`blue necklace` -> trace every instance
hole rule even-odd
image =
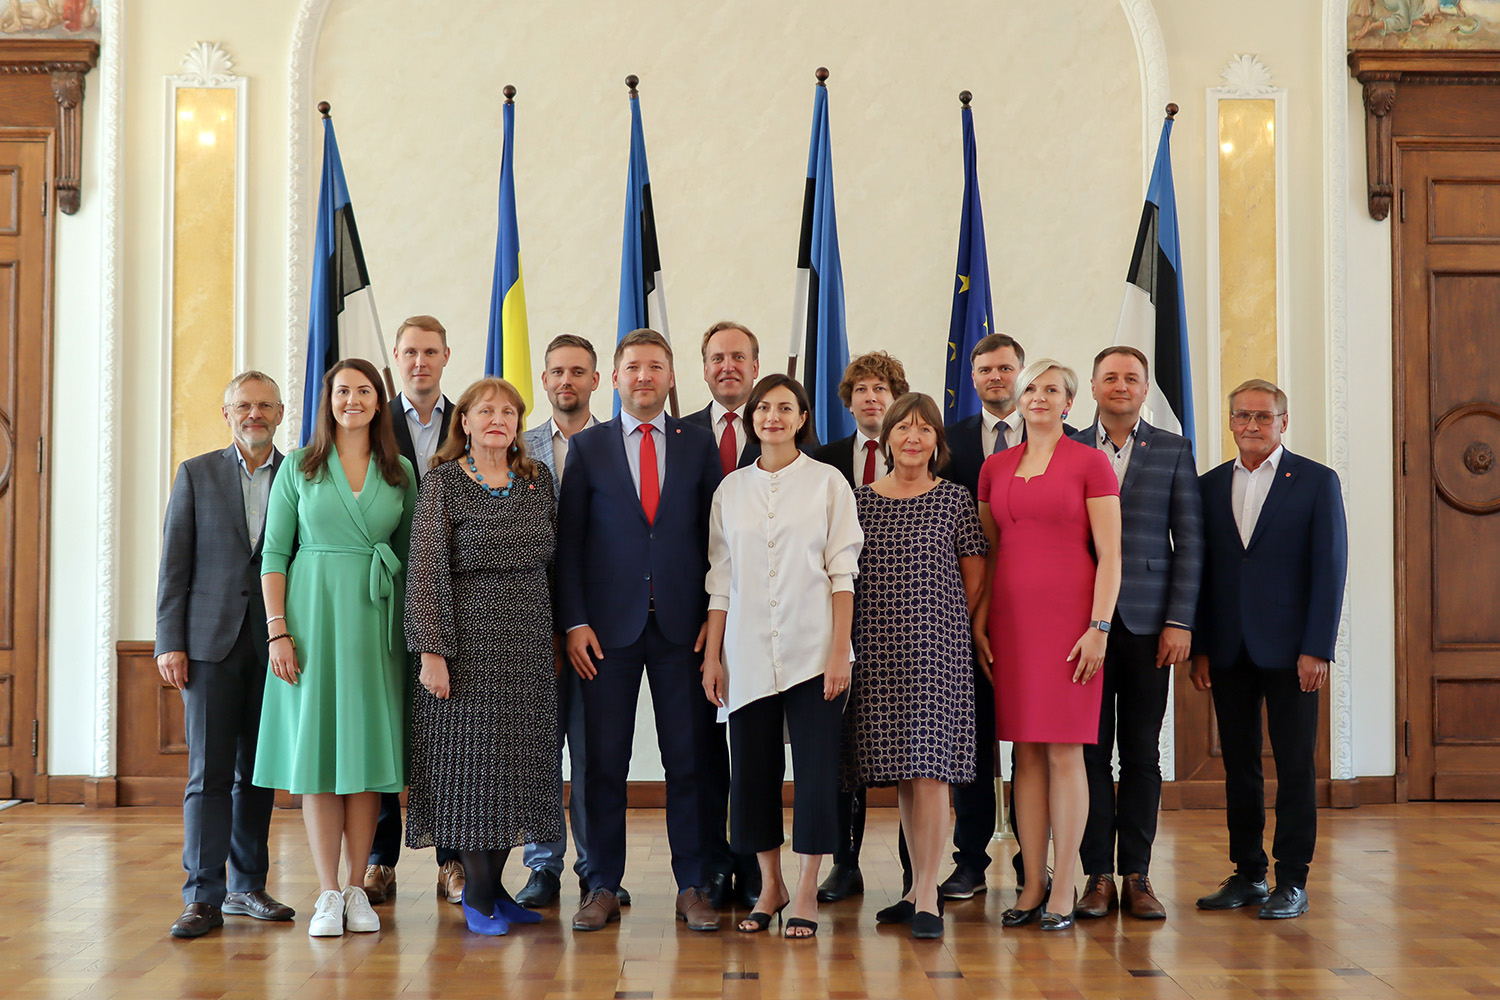
[[[515,478],[514,470],[508,470],[508,480],[506,486],[499,488],[493,487],[486,483],[483,475],[479,473],[471,453],[465,457],[469,468],[479,485],[483,488],[493,497],[509,497],[511,486]]]

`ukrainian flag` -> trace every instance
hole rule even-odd
[[[485,365],[485,375],[505,377],[518,389],[529,413],[533,408],[532,372],[523,278],[520,257],[513,165],[514,89],[507,86],[507,97],[503,110],[504,141],[500,177],[499,218]]]

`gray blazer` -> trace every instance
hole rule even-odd
[[[251,548],[240,480],[241,472],[234,444],[222,451],[206,453],[184,461],[178,469],[166,513],[158,581],[155,654],[184,650],[191,661],[216,662],[227,658],[240,632],[248,607],[262,605],[260,584],[261,544]],[[284,456],[274,447],[271,460],[273,480]]]
[[[556,498],[559,480],[558,471],[555,467],[555,457],[551,440],[551,432],[552,422],[550,418],[547,422],[523,432],[522,437],[528,457],[546,466],[552,475],[551,480]]]
[[[1123,578],[1117,605],[1118,616],[1131,632],[1140,635],[1158,634],[1168,621],[1193,629],[1204,562],[1204,532],[1201,496],[1191,444],[1183,437],[1141,421],[1121,489]],[[1098,422],[1073,435],[1075,441],[1097,448]]]

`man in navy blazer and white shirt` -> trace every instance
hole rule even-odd
[[[1287,451],[1280,441],[1289,421],[1286,393],[1268,381],[1252,378],[1229,394],[1230,426],[1239,454],[1200,478],[1205,524],[1206,558],[1193,643],[1192,681],[1199,690],[1212,690],[1224,766],[1229,853],[1237,869],[1215,892],[1198,900],[1200,909],[1228,909],[1259,903],[1262,919],[1292,918],[1308,911],[1306,881],[1316,842],[1316,745],[1319,721],[1318,692],[1326,682],[1339,628],[1347,567],[1347,525],[1337,473],[1327,467]],[[1261,759],[1262,701],[1277,773],[1274,890],[1265,882],[1268,864],[1263,845],[1265,811]]]
[[[177,471],[166,514],[158,582],[155,652],[162,681],[182,692],[189,772],[184,794],[184,911],[171,926],[172,937],[196,938],[223,924],[223,914],[242,914],[266,920],[290,920],[295,913],[265,892],[270,863],[267,842],[275,791],[251,783],[267,667],[267,626],[260,588],[262,538],[271,486],[283,458],[272,438],[285,413],[278,386],[267,374],[249,370],[235,377],[226,389],[222,411],[233,439],[228,448],[187,459]]]
[[[449,427],[454,406],[441,390],[441,377],[450,356],[444,326],[434,317],[426,314],[409,317],[398,327],[393,353],[403,387],[388,408],[393,431],[403,456],[410,462],[419,481],[424,476]],[[402,820],[399,794],[384,792],[365,880],[366,892],[372,904],[382,904],[396,894],[395,867],[399,859],[402,842]],[[460,904],[464,885],[463,867],[456,850],[438,846],[435,851],[438,865],[437,889],[450,903]]]
[[[1102,917],[1117,906],[1140,919],[1164,919],[1167,913],[1151,888],[1148,872],[1161,795],[1159,738],[1171,685],[1171,667],[1188,660],[1203,563],[1203,526],[1197,474],[1191,443],[1184,437],[1151,425],[1140,416],[1149,390],[1149,365],[1144,353],[1133,347],[1116,345],[1102,351],[1095,357],[1090,387],[1099,412],[1096,423],[1073,437],[1102,451],[1114,467],[1121,489],[1123,578],[1102,672],[1104,688],[1098,743],[1083,748],[1089,791],[1089,813],[1079,854],[1088,880],[1077,910],[1080,917]],[[1110,760],[1118,740],[1120,768],[1117,794]],[[1116,849],[1123,890],[1115,887]]]
[[[597,930],[620,917],[619,891],[626,855],[625,821],[627,782],[642,672],[650,685],[667,794],[667,830],[677,888],[676,914],[694,930],[718,930],[718,915],[701,890],[706,829],[701,760],[714,728],[714,711],[701,692],[701,653],[705,638],[708,523],[713,495],[723,476],[712,433],[663,413],[674,380],[670,344],[656,331],[636,330],[620,340],[615,350],[613,381],[621,401],[621,415],[570,438],[558,512],[556,619],[565,630],[569,661],[582,679],[586,748],[590,892],[572,921],[575,930]]]
[[[547,421],[523,433],[527,455],[550,469],[555,491],[560,489],[571,436],[598,423],[590,411],[591,394],[598,388],[597,354],[590,341],[577,335],[565,334],[555,337],[547,346],[540,380],[553,412]],[[579,876],[580,900],[587,894],[588,851],[586,789],[586,729],[583,717],[581,678],[565,663],[558,673],[558,778],[560,814],[562,810],[561,748],[568,746],[571,774],[571,794],[568,805],[575,851],[574,873]],[[516,896],[517,903],[530,908],[543,908],[558,899],[567,838],[566,825],[559,821],[564,835],[554,842],[525,845],[524,862],[530,873],[526,886]],[[622,889],[619,894],[622,904],[628,905],[629,895]]]

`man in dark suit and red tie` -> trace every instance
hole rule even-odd
[[[445,328],[433,315],[409,316],[398,328],[393,352],[403,388],[386,408],[402,454],[410,463],[419,481],[428,472],[431,460],[447,434],[454,406],[441,390],[441,377],[450,356]],[[381,904],[396,895],[395,866],[399,859],[402,842],[402,820],[399,794],[384,792],[365,880],[366,893],[372,904]],[[463,867],[456,850],[439,846],[435,851],[438,865],[437,892],[451,903],[460,904],[465,881]]]
[[[1287,451],[1281,441],[1289,419],[1286,393],[1268,381],[1252,378],[1229,393],[1229,419],[1239,455],[1200,478],[1205,524],[1206,557],[1193,642],[1192,679],[1197,690],[1212,690],[1224,767],[1229,854],[1237,869],[1216,892],[1197,900],[1200,909],[1219,910],[1258,904],[1261,919],[1295,918],[1308,910],[1306,882],[1316,842],[1316,746],[1319,716],[1318,699],[1335,652],[1347,572],[1347,523],[1337,474],[1330,468]],[[1265,810],[1261,756],[1262,702],[1277,772],[1274,890],[1267,883],[1268,860],[1263,845]]]
[[[707,616],[708,523],[713,495],[723,476],[713,434],[663,413],[674,380],[671,347],[658,332],[638,329],[620,340],[615,351],[613,380],[623,410],[617,418],[579,432],[571,438],[559,500],[556,617],[565,634],[569,661],[582,679],[586,745],[590,892],[572,921],[575,931],[598,930],[621,915],[618,893],[625,866],[627,782],[642,673],[649,684],[666,786],[667,830],[677,891],[676,913],[692,930],[718,930],[718,915],[701,889],[706,828],[701,761],[714,729],[714,711],[702,694],[700,671]]]
[[[155,652],[162,680],[182,693],[188,754],[188,779],[184,793],[184,910],[169,930],[175,938],[195,938],[223,925],[223,914],[239,914],[272,921],[291,920],[295,913],[265,892],[270,861],[267,842],[275,792],[252,783],[267,662],[267,625],[260,587],[262,539],[272,482],[283,458],[272,439],[284,413],[279,387],[267,374],[249,370],[235,377],[226,389],[222,411],[233,439],[228,448],[188,459],[178,468],[166,513],[158,583]]]
[[[839,470],[855,490],[889,473],[886,457],[878,445],[883,417],[890,404],[910,389],[901,362],[885,352],[877,351],[851,358],[838,388],[839,397],[856,421],[856,433],[815,449],[812,457]],[[865,826],[866,789],[840,792],[838,806],[840,842],[831,871],[818,888],[819,902],[834,902],[865,891],[859,862]],[[902,867],[910,878],[910,866],[903,837],[901,844]]]
[[[1149,389],[1149,361],[1137,348],[1116,345],[1099,352],[1094,361],[1090,388],[1099,411],[1096,424],[1074,435],[1075,440],[1102,451],[1113,467],[1121,489],[1123,580],[1102,669],[1104,689],[1098,743],[1082,747],[1089,789],[1089,814],[1079,852],[1088,881],[1076,912],[1081,917],[1102,917],[1116,907],[1139,919],[1163,919],[1167,915],[1148,878],[1161,794],[1160,734],[1171,686],[1172,665],[1188,661],[1203,561],[1203,526],[1197,474],[1191,443],[1184,437],[1153,426],[1140,417]],[[1117,742],[1119,758],[1118,794],[1110,761]],[[1118,891],[1113,878],[1117,869],[1123,880]]]

